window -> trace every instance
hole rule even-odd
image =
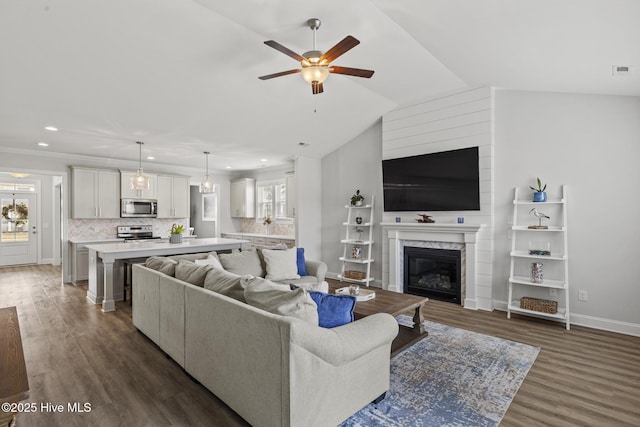
[[[259,182],[257,185],[257,213],[256,218],[257,222],[262,222],[262,220],[266,215],[276,220],[282,220],[286,219],[286,185],[284,180],[279,180],[277,181],[269,181]]]

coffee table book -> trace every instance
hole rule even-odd
[[[362,289],[361,287],[359,295],[356,296],[356,300],[359,301],[367,301],[372,299],[375,298],[375,291],[368,289]],[[335,290],[335,293],[339,295],[350,295],[350,292],[349,287],[343,287]]]

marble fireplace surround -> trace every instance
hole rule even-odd
[[[385,289],[401,293],[403,292],[404,246],[460,250],[462,263],[461,270],[462,304],[465,308],[476,309],[477,281],[476,265],[477,251],[477,236],[482,224],[438,224],[400,223],[381,223],[383,230],[383,244],[387,250],[383,250],[384,265],[388,267],[388,275],[383,275],[387,280],[382,284]]]

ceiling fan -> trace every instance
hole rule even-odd
[[[350,35],[346,37],[326,52],[316,51],[316,31],[320,27],[321,23],[320,19],[312,18],[307,21],[308,25],[313,32],[313,50],[306,52],[301,55],[294,52],[275,41],[271,40],[263,42],[267,45],[291,57],[300,62],[301,68],[294,69],[258,77],[259,79],[264,80],[296,73],[301,73],[303,78],[311,84],[313,95],[318,94],[323,92],[323,83],[330,74],[340,74],[366,78],[371,78],[375,71],[361,69],[337,66],[330,65],[333,61],[360,43],[357,39]]]

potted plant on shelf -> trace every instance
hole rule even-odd
[[[540,179],[541,178],[537,178],[536,183],[537,183],[537,187],[530,186],[530,190],[531,189],[534,191],[533,196],[533,201],[536,202],[546,202],[547,198],[547,195],[545,191],[547,185],[545,184],[543,185]]]
[[[179,225],[173,224],[170,231],[170,243],[182,243],[182,234],[184,230],[184,226],[183,225]]]
[[[353,196],[351,196],[350,203],[351,201],[351,206],[362,206],[364,200],[364,196],[360,194],[360,191],[359,188]]]

